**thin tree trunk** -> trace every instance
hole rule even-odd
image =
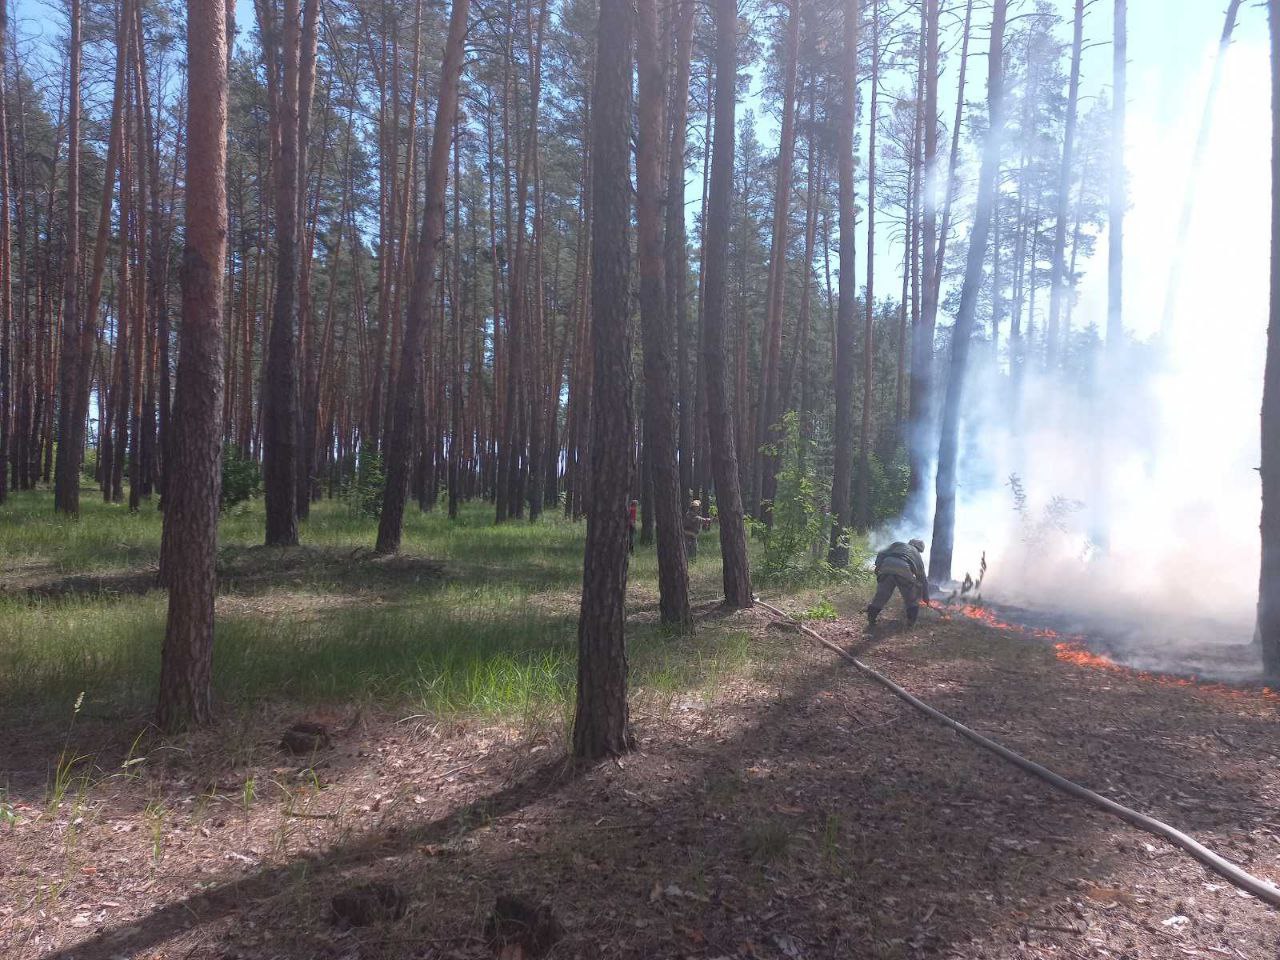
[[[1280,0],[1269,0],[1272,152],[1270,303],[1261,421],[1261,567],[1257,616],[1257,628],[1265,669],[1272,676],[1280,675]]]
[[[79,293],[80,259],[79,255],[80,121],[81,23],[81,0],[70,0],[70,38],[68,94],[68,125],[67,216],[65,233],[64,298],[62,325],[60,395],[57,458],[55,477],[55,510],[75,516],[79,514],[80,429],[73,422],[74,401],[79,360],[79,330],[83,320],[80,312]]]
[[[1050,313],[1046,335],[1046,366],[1052,368],[1057,365],[1061,317],[1069,286],[1066,264],[1066,243],[1078,108],[1080,77],[1080,64],[1083,46],[1084,0],[1075,0],[1074,25],[1068,96],[1063,145],[1059,170],[1054,243],[1050,295]]]
[[[956,101],[945,195],[940,226],[937,239],[937,249],[934,259],[934,271],[932,281],[932,300],[935,323],[937,306],[941,295],[941,284],[945,266],[947,242],[950,234],[953,204],[959,191],[958,173],[965,101],[967,70],[972,20],[973,0],[967,0],[962,30],[962,39]]]
[[[766,314],[761,356],[761,383],[757,438],[758,460],[753,482],[759,485],[757,501],[761,518],[771,527],[773,520],[772,501],[776,495],[777,475],[781,463],[778,429],[783,411],[781,383],[782,316],[786,290],[787,240],[795,146],[795,113],[797,62],[799,57],[800,0],[790,0],[783,69],[782,114],[777,172],[775,183],[772,235],[766,297]]]
[[[807,150],[804,252],[802,263],[802,278],[796,334],[792,354],[783,383],[780,396],[781,407],[784,411],[791,408],[797,371],[800,375],[800,426],[802,437],[811,437],[812,390],[809,365],[813,278],[813,262],[816,237],[818,186],[821,176],[820,160],[816,148],[816,80],[811,79],[809,101],[809,132]]]
[[[695,404],[690,373],[690,360],[688,302],[688,258],[685,216],[686,154],[692,46],[696,9],[695,0],[680,0],[675,31],[674,77],[671,86],[670,140],[668,154],[666,249],[667,312],[676,329],[677,351],[679,422],[678,440],[681,506],[683,510],[693,484],[693,415]]]
[[[684,630],[690,626],[687,568],[682,524],[682,508],[677,445],[678,439],[672,329],[667,307],[662,207],[662,157],[665,134],[664,112],[665,84],[660,60],[657,0],[637,0],[638,137],[636,150],[638,255],[640,308],[643,333],[646,462],[652,482],[659,573],[660,615],[662,622]]]
[[[88,413],[92,382],[92,363],[98,343],[97,321],[106,269],[106,260],[110,245],[110,230],[116,172],[122,168],[124,106],[126,95],[128,53],[133,21],[128,0],[121,0],[117,13],[116,66],[108,148],[88,296],[80,332],[79,363],[72,424],[77,432],[72,453],[79,459],[83,452],[85,423]],[[112,425],[117,412],[107,389],[111,376],[104,358],[99,394],[99,406],[110,414]],[[112,451],[110,426],[104,423],[99,432],[99,444]],[[124,295],[117,291],[117,315],[121,304],[127,304],[127,282]],[[108,472],[101,477],[106,485],[103,492],[109,492],[113,476]],[[122,199],[127,192],[126,176],[120,176]],[[127,237],[127,217],[121,221],[121,238]],[[100,470],[112,464],[111,456],[99,464]]]
[[[973,225],[971,232],[964,280],[953,334],[951,364],[944,400],[936,485],[937,499],[930,556],[929,576],[934,583],[950,581],[954,546],[956,477],[959,443],[959,425],[968,357],[991,225],[1004,122],[1003,45],[1007,0],[994,0],[988,59],[988,101],[990,124],[984,144]]]
[[[728,310],[727,293],[728,241],[734,170],[738,20],[736,0],[714,0],[715,60],[714,129],[708,198],[704,221],[705,258],[703,356],[708,431],[719,521],[725,603],[730,608],[748,608],[753,602],[732,407],[729,402],[725,350],[725,327]]]
[[[277,250],[275,299],[262,380],[263,470],[266,529],[265,543],[269,546],[292,546],[298,543],[297,489],[298,421],[297,413],[296,312],[298,277],[299,101],[300,45],[299,0],[284,0],[282,32],[282,80],[274,118],[279,132],[280,147],[276,170],[275,214]],[[263,23],[263,32],[269,43],[275,42],[269,28]]]
[[[6,501],[8,493],[9,453],[12,436],[11,324],[13,320],[11,266],[10,170],[9,161],[10,144],[8,135],[6,73],[7,2],[0,0],[0,505]]]
[[[876,179],[876,140],[878,116],[878,91],[880,58],[879,37],[879,0],[872,0],[871,39],[870,111],[868,140],[867,277],[865,292],[865,327],[863,349],[863,387],[856,508],[856,521],[859,530],[864,533],[870,528],[872,511],[870,481],[870,438],[872,427],[872,405],[874,390],[874,316],[875,308],[874,285]]]
[[[1117,344],[1123,335],[1123,249],[1124,219],[1127,202],[1127,192],[1124,153],[1126,120],[1127,74],[1127,0],[1114,0],[1113,74],[1110,182],[1108,228],[1108,319],[1105,337],[1109,348]]]
[[[833,368],[835,403],[833,427],[833,461],[831,503],[832,521],[828,559],[833,566],[846,567],[849,559],[848,533],[852,523],[851,496],[853,453],[853,393],[855,370],[854,346],[856,317],[855,236],[856,225],[853,142],[856,113],[856,74],[859,9],[859,0],[845,0],[843,15],[843,56],[839,110],[836,123],[837,141],[839,229],[839,288],[835,337],[836,341]]]
[[[399,551],[410,476],[411,440],[415,415],[426,416],[426,410],[417,411],[417,398],[421,391],[424,353],[438,253],[444,240],[445,206],[452,129],[456,115],[468,20],[469,0],[454,0],[441,69],[441,80],[427,170],[427,190],[422,224],[415,257],[413,284],[410,291],[392,421],[386,451],[386,482],[375,550],[385,555]]]
[[[296,377],[300,398],[307,399],[313,390],[311,382],[316,376],[311,359],[314,320],[310,285],[314,231],[308,228],[308,153],[316,72],[318,0],[306,0],[302,15],[298,91],[298,148],[295,228],[301,242],[297,287],[297,317],[298,339],[296,359],[301,369]],[[298,416],[295,436],[297,445],[295,454],[296,476],[295,510],[299,519],[306,519],[309,515],[313,467],[311,454],[315,430],[315,407],[300,404],[296,409]],[[317,182],[317,195],[322,189],[322,182]],[[323,167],[323,150],[318,166]]]
[[[189,0],[187,63],[191,88],[200,94],[188,98],[187,183],[202,185],[187,195],[186,228],[182,274],[182,319],[174,426],[168,461],[174,480],[167,491],[163,534],[169,595],[168,617],[162,653],[157,723],[167,731],[192,723],[207,723],[212,717],[212,667],[217,529],[220,487],[222,386],[222,278],[227,232],[226,173],[227,96],[226,7],[224,0]]]
[[[908,499],[910,503],[923,493],[929,455],[927,435],[933,388],[933,345],[937,306],[938,247],[937,236],[937,198],[934,180],[937,155],[938,51],[938,0],[925,0],[922,10],[923,58],[923,117],[921,123],[924,151],[918,189],[922,203],[923,213],[920,242],[923,246],[921,288],[922,292],[920,315],[914,324],[911,360],[908,447],[910,465]]]
[[[1189,168],[1181,212],[1175,234],[1161,327],[1161,333],[1167,337],[1172,329],[1181,279],[1184,269],[1186,242],[1190,231],[1198,180],[1212,125],[1213,111],[1228,49],[1233,35],[1241,0],[1230,0],[1213,68]]]
[[[916,231],[915,202],[917,190],[915,157],[916,149],[913,126],[912,136],[908,147],[910,151],[907,167],[906,200],[904,206],[905,223],[904,228],[905,234],[901,297],[899,313],[898,345],[895,384],[894,426],[893,439],[895,455],[902,438],[904,410],[904,389],[906,381],[906,352],[908,333],[908,304],[912,291],[912,280],[915,262],[915,245]]]
[[[116,300],[117,323],[114,356],[116,374],[113,454],[110,464],[109,476],[104,477],[104,496],[107,502],[120,503],[123,498],[123,469],[128,445],[132,403],[131,376],[131,340],[134,335],[131,323],[130,239],[132,178],[131,150],[127,133],[130,123],[129,97],[126,89],[124,95],[120,165],[119,227],[119,264]],[[131,51],[121,51],[121,56],[132,58]]]

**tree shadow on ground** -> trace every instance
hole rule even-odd
[[[425,577],[418,583],[419,563],[408,557],[393,558],[417,590],[388,603],[343,581],[343,592],[319,589],[279,592],[274,584],[290,583],[287,572],[268,589],[221,596],[214,649],[214,686],[225,737],[223,763],[201,762],[199,786],[223,783],[240,768],[252,766],[254,751],[273,753],[283,728],[299,716],[332,715],[344,726],[356,705],[450,718],[505,718],[526,726],[561,720],[571,707],[576,666],[576,607],[531,594],[525,601],[486,606],[487,588]],[[123,765],[164,742],[152,725],[163,611],[153,610],[147,634],[130,639],[130,649],[113,661],[105,651],[87,651],[73,673],[29,678],[18,688],[0,680],[0,723],[13,733],[0,761],[0,785],[12,800],[43,808],[56,781],[69,775],[85,787],[118,777]],[[694,636],[670,633],[639,602],[631,605],[631,683],[657,703],[669,703],[748,666],[748,635],[719,614]],[[251,717],[274,724],[267,732],[242,729]],[[81,710],[71,707],[87,691]]]
[[[347,592],[367,591],[383,595],[396,594],[439,582],[446,566],[438,560],[414,556],[379,556],[370,549],[304,546],[285,548],[228,546],[219,551],[217,567],[217,589],[220,594],[256,594],[280,586],[339,586]],[[0,596],[22,596],[31,599],[109,598],[115,596],[141,595],[166,589],[159,581],[159,567],[153,564],[138,568],[93,574],[57,575],[32,575],[0,588]]]
[[[1144,850],[1140,834],[1065,798],[966,743],[813,648],[772,647],[775,687],[663,722],[641,718],[641,753],[566,777],[562,760],[546,761],[509,783],[490,780],[479,797],[447,809],[418,812],[412,807],[324,853],[213,880],[205,890],[170,901],[133,923],[49,953],[51,960],[131,955],[169,945],[188,956],[364,957],[481,956],[484,948],[469,948],[495,895],[512,891],[555,910],[568,931],[559,955],[624,957],[744,955],[758,957],[942,957],[1073,956],[1084,935],[1092,946],[1138,958],[1180,955],[1175,948],[1232,945],[1255,957],[1272,947],[1268,911],[1227,891],[1207,892],[1200,867]],[[1151,735],[1164,702],[1141,710],[1148,737],[1102,758],[1051,741],[1131,713],[1133,690],[1089,690],[1093,700],[1043,719],[1035,710],[1056,687],[1052,678],[1032,688],[1033,673],[1012,680],[1002,664],[939,658],[935,636],[895,637],[890,662],[938,664],[910,678],[915,691],[962,720],[988,720],[1015,730],[1042,726],[1045,739],[1011,744],[1093,782],[1130,774],[1131,749],[1173,767],[1203,764],[1193,745]],[[354,881],[397,882],[414,904],[405,920],[337,934],[325,916],[329,895]],[[1165,933],[1158,922],[1176,910],[1209,912],[1214,922]],[[1130,891],[1095,909],[1082,891],[1120,886]],[[1266,810],[1267,794],[1255,781],[1254,793],[1237,798]]]

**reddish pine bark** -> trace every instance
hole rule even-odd
[[[592,187],[591,296],[594,355],[590,452],[590,496],[587,500],[587,527],[578,636],[577,702],[573,734],[573,756],[588,761],[625,752],[632,746],[627,697],[627,661],[625,639],[625,602],[628,570],[627,511],[634,426],[628,299],[630,264],[630,140],[632,49],[632,13],[628,0],[600,0],[591,129]]]
[[[454,0],[441,70],[441,84],[428,161],[426,205],[415,257],[414,276],[407,309],[393,414],[385,452],[386,482],[376,545],[378,553],[395,553],[399,550],[410,477],[411,441],[415,415],[425,416],[426,410],[417,410],[422,384],[422,371],[429,314],[431,310],[437,258],[444,239],[445,203],[452,129],[457,108],[459,83],[463,65],[469,5],[468,0]]]
[[[60,395],[57,454],[55,477],[55,510],[74,516],[79,514],[79,477],[83,440],[83,423],[74,423],[75,398],[79,364],[79,333],[82,322],[79,299],[80,261],[79,246],[80,220],[79,216],[80,150],[81,0],[70,0],[70,33],[68,99],[68,148],[66,246],[60,369]]]
[[[653,511],[656,522],[661,621],[684,629],[690,625],[690,617],[677,446],[678,436],[672,330],[667,307],[662,208],[662,151],[665,138],[664,111],[665,86],[659,51],[657,0],[638,0],[636,61],[638,72],[638,136],[636,152],[638,249],[640,310],[643,333],[646,463],[652,481]]]
[[[728,394],[728,372],[725,354],[725,327],[728,310],[727,291],[727,263],[734,170],[738,19],[736,0],[715,0],[713,10],[715,29],[715,71],[714,132],[705,223],[703,363],[707,424],[719,522],[725,604],[732,608],[747,608],[753,604],[733,413]]]
[[[273,116],[278,132],[279,154],[276,163],[275,215],[277,256],[275,297],[262,379],[263,473],[266,522],[265,543],[269,546],[290,546],[298,543],[297,488],[298,421],[297,412],[296,312],[298,279],[299,102],[300,42],[300,13],[298,0],[284,0],[282,23],[282,78]]]
[[[761,384],[757,438],[758,458],[754,482],[759,483],[759,516],[771,526],[773,518],[772,503],[775,496],[780,457],[776,451],[781,439],[777,432],[785,401],[781,391],[782,316],[786,290],[787,242],[795,146],[795,109],[797,66],[799,50],[800,0],[790,0],[785,50],[781,124],[777,174],[775,180],[774,207],[768,281],[766,291],[766,317],[762,349]]]
[[[4,41],[7,34],[7,4],[0,2],[0,504],[6,502],[8,491],[9,457],[12,428],[11,405],[11,329],[12,319],[10,185],[9,152],[8,145],[5,46]]]
[[[671,83],[670,138],[668,154],[666,249],[666,286],[668,315],[677,332],[677,349],[679,424],[678,445],[682,508],[693,485],[693,412],[695,403],[690,373],[688,333],[688,271],[684,197],[686,188],[686,154],[692,45],[696,8],[694,0],[680,0],[675,33],[674,75]]]
[[[188,65],[190,86],[202,94],[188,98],[187,184],[201,184],[201,189],[188,191],[182,274],[182,320],[169,466],[173,480],[167,492],[163,534],[169,597],[168,617],[163,648],[157,722],[166,731],[212,719],[211,675],[213,640],[216,550],[220,484],[223,371],[222,341],[223,273],[227,234],[226,167],[227,100],[226,11],[224,0],[192,0],[188,4]]]

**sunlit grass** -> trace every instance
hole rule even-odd
[[[389,563],[370,554],[376,524],[335,502],[314,505],[296,552],[261,548],[261,506],[252,503],[224,517],[220,527],[220,598],[215,640],[214,688],[220,701],[234,704],[276,699],[304,702],[381,702],[434,714],[475,714],[518,718],[566,716],[574,699],[576,638],[584,527],[550,512],[536,525],[522,520],[495,527],[489,505],[471,504],[457,521],[409,509],[401,559]],[[56,517],[49,493],[17,494],[0,512],[0,712],[63,713],[84,690],[86,715],[146,710],[154,702],[165,619],[165,594],[149,578],[158,561],[161,516],[152,504],[133,515],[86,492],[79,521]],[[726,676],[747,671],[754,659],[749,635],[717,623],[703,624],[695,638],[671,636],[656,625],[656,559],[652,548],[638,548],[631,567],[629,642],[633,685],[638,695],[666,703],[687,690],[713,691]],[[713,597],[719,589],[719,565],[710,549],[691,575],[694,597]]]

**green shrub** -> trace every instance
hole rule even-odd
[[[871,524],[873,528],[901,515],[906,505],[910,471],[906,447],[898,444],[887,461],[881,459],[881,455],[873,453],[869,459],[869,489],[871,512]]]
[[[227,445],[223,452],[220,508],[223,513],[239,504],[259,496],[261,492],[262,479],[260,468],[255,459],[242,457],[237,447]]]
[[[84,479],[88,481],[92,481],[97,477],[97,472],[99,453],[99,447],[96,445],[86,447],[81,466],[81,474]]]
[[[749,520],[751,535],[763,545],[756,571],[757,579],[764,584],[792,587],[840,582],[849,579],[849,571],[834,567],[827,562],[827,521],[818,503],[814,479],[810,468],[809,443],[800,432],[797,415],[792,411],[783,418],[780,455],[782,463],[778,476],[776,495],[772,504],[773,523],[771,527],[761,522]],[[850,543],[850,569],[856,570],[865,554],[865,545]]]
[[[343,492],[343,498],[353,516],[376,519],[380,516],[386,480],[382,458],[379,454],[371,452],[367,453],[362,452],[357,458],[354,472],[348,477]]]
[[[835,620],[839,618],[839,612],[829,599],[823,598],[801,614],[801,619],[806,620]]]

